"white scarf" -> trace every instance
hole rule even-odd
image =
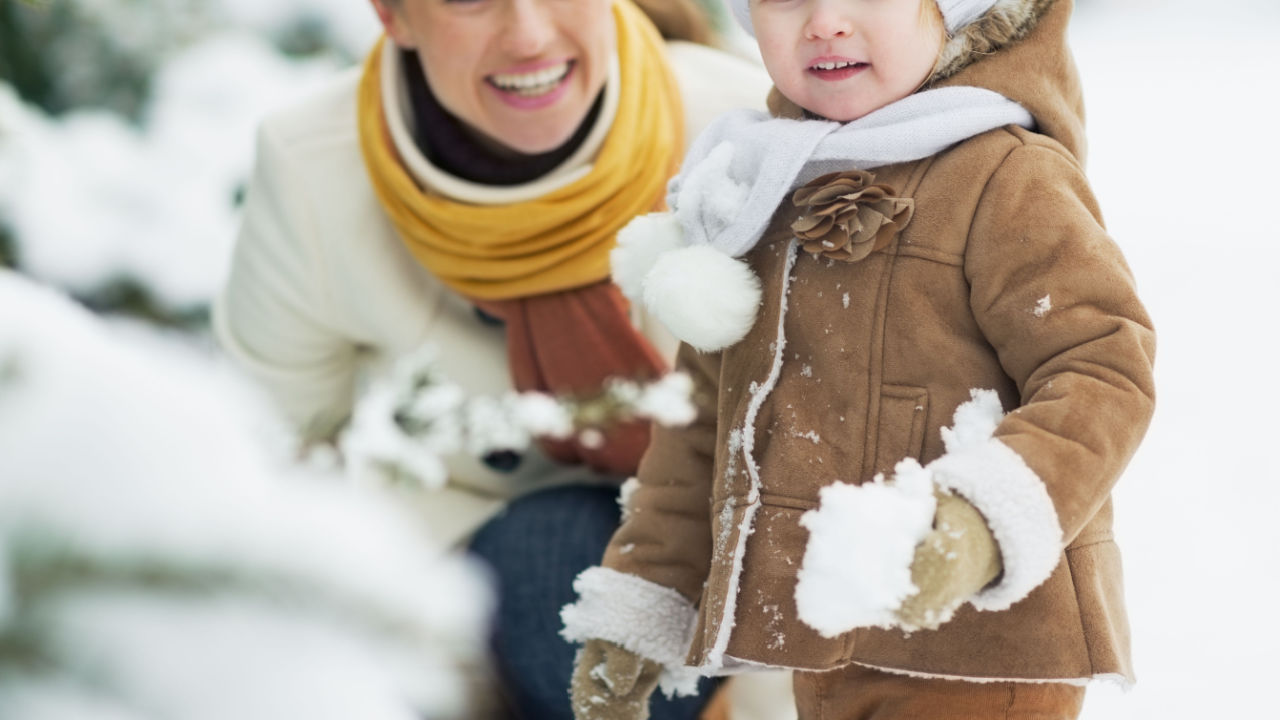
[[[739,110],[720,116],[695,140],[685,159],[682,172],[669,182],[667,199],[671,212],[639,216],[619,232],[612,256],[613,278],[626,296],[645,305],[677,337],[703,351],[715,351],[739,341],[754,323],[761,295],[759,279],[738,259],[757,245],[774,213],[791,191],[823,174],[854,169],[867,169],[926,158],[983,132],[1013,124],[1030,129],[1035,123],[1028,110],[995,92],[975,87],[951,87],[916,93],[852,122],[776,119],[761,111]]]
[[[683,171],[668,184],[667,202],[682,226],[685,245],[707,244],[735,258],[755,247],[776,209],[790,192],[823,174],[854,169],[867,169],[926,158],[975,135],[1008,125],[1032,128],[1034,119],[1022,106],[992,91],[974,87],[952,87],[916,93],[845,125],[833,121],[777,119],[757,110],[737,110],[721,116],[699,135],[685,157]]]

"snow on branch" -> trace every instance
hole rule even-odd
[[[465,717],[466,674],[482,660],[492,596],[475,567],[429,543],[411,517],[372,489],[275,473],[248,429],[255,423],[211,377],[129,342],[60,295],[0,270],[0,717],[60,719],[165,717],[175,720],[275,720],[285,718],[392,720]]]
[[[674,372],[648,383],[618,379],[610,380],[599,394],[587,397],[556,396],[535,392],[511,392],[499,396],[471,395],[438,371],[436,348],[429,344],[401,358],[389,376],[371,385],[356,406],[351,425],[340,441],[349,471],[358,478],[368,477],[370,472],[392,479],[406,479],[429,488],[441,488],[447,479],[444,456],[463,452],[478,458],[495,451],[523,450],[538,438],[563,439],[574,437],[588,445],[612,424],[640,419],[670,426],[688,425],[697,415],[691,399],[694,384],[686,374]]]

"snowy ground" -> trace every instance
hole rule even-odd
[[[1124,552],[1138,686],[1127,695],[1106,687],[1090,692],[1084,717],[1088,720],[1265,716],[1277,664],[1272,653],[1280,637],[1273,615],[1280,584],[1280,534],[1273,514],[1280,503],[1280,476],[1270,458],[1271,411],[1280,401],[1280,392],[1268,381],[1280,342],[1274,274],[1280,255],[1280,229],[1264,220],[1265,208],[1274,207],[1280,186],[1272,170],[1280,155],[1274,119],[1280,101],[1272,65],[1280,11],[1275,2],[1145,2],[1085,6],[1077,14],[1072,37],[1086,87],[1091,145],[1089,171],[1114,237],[1124,246],[1158,330],[1158,409],[1148,437],[1116,491],[1118,540]]]

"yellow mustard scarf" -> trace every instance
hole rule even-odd
[[[630,0],[614,0],[613,9],[616,24],[620,79],[618,113],[590,172],[583,178],[534,200],[506,205],[475,205],[458,202],[417,185],[396,154],[383,117],[381,59],[383,39],[367,58],[358,94],[358,124],[363,155],[376,194],[412,255],[428,270],[459,293],[478,300],[507,300],[582,287],[609,277],[609,254],[617,231],[635,216],[653,210],[661,201],[667,179],[673,174],[683,143],[683,111],[674,76],[666,62],[663,42],[653,25]]]

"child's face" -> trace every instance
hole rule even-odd
[[[781,94],[811,112],[828,119],[843,122],[852,121],[913,93],[928,77],[939,54],[944,37],[936,12],[922,13],[921,3],[934,0],[750,0],[751,20],[766,68]]]

